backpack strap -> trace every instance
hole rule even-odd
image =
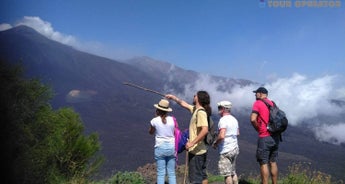
[[[268,113],[269,112],[271,105],[269,103],[262,99],[259,100],[261,101],[265,104],[268,109]],[[259,117],[264,123],[268,124],[268,122],[265,122],[261,115],[259,113]]]
[[[197,118],[197,114],[199,110],[200,112],[200,110],[205,112],[207,111],[205,109],[201,108],[200,108],[195,112],[196,109],[194,106],[193,113],[194,111],[196,114],[196,120]],[[207,115],[208,129],[210,129],[210,116]],[[207,114],[208,113],[206,113],[206,114]]]
[[[261,101],[265,103],[268,109],[269,112],[270,110],[270,109],[272,106],[272,105],[269,104],[266,100],[262,99],[260,99]],[[282,137],[281,133],[277,134],[279,135],[279,138],[282,143],[282,140],[283,142]],[[276,105],[275,102],[271,100],[273,104],[273,106],[277,106]],[[264,121],[262,117],[260,116],[263,121]],[[276,133],[275,135],[277,135]],[[268,122],[267,123],[268,125]]]
[[[262,99],[260,99],[261,101],[265,103],[269,110],[270,108],[271,107],[273,106],[269,104],[266,100]],[[273,105],[275,105],[274,101],[272,101]]]
[[[196,112],[194,111],[196,110],[194,106],[193,112],[197,113],[196,114],[196,120],[197,118],[197,114],[199,110],[200,112],[200,110],[205,112],[207,116],[208,131],[209,133],[211,130],[210,115],[209,117],[205,109],[201,108],[199,108]],[[207,144],[207,134],[204,138],[204,142],[206,146]]]

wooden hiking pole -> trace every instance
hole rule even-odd
[[[188,150],[186,150],[185,166],[184,179],[183,184],[186,184],[187,173],[188,169]]]
[[[132,83],[126,82],[125,82],[122,84],[137,88],[143,90],[153,93],[154,93],[163,97],[165,97],[165,95],[161,93],[154,90],[143,87]]]

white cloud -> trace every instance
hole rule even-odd
[[[333,94],[337,92],[338,86],[335,86],[336,76],[326,76],[311,80],[304,76],[299,74],[295,74],[289,78],[281,78],[264,86],[269,90],[269,98],[275,101],[279,106],[281,108],[286,111],[292,124],[296,125],[306,119],[314,118],[318,115],[328,115],[333,116],[341,113],[342,109],[335,105],[330,103],[329,99],[333,99],[337,96]],[[232,101],[234,107],[243,108],[250,108],[255,99],[254,93],[252,91],[260,86],[244,86],[246,87],[234,86],[230,92],[216,90],[221,86],[225,84],[220,84],[215,81],[211,81],[210,77],[206,75],[201,75],[199,79],[192,88],[191,86],[186,86],[185,93],[186,97],[194,95],[186,93],[195,93],[195,91],[203,89],[209,92],[212,98],[212,102],[214,106],[219,101],[226,99]]]
[[[59,42],[63,44],[71,46],[78,50],[86,52],[100,56],[106,57],[114,59],[124,59],[129,58],[134,56],[133,52],[131,52],[123,48],[112,48],[103,44],[99,42],[93,41],[86,41],[88,42],[78,40],[75,36],[61,33],[55,30],[50,22],[42,20],[40,17],[29,16],[25,16],[15,24],[15,26],[24,25],[30,27],[34,29],[41,34],[52,40]],[[0,25],[0,31],[9,29],[13,27],[12,25],[5,23]]]
[[[271,92],[269,93],[269,97],[277,102],[282,109],[286,110],[292,124],[297,124],[306,119],[314,118],[318,115],[336,115],[340,113],[341,109],[333,104],[330,103],[330,99],[334,98],[333,92],[336,88],[335,83],[336,76],[326,76],[312,80],[309,80],[304,76],[298,74],[294,74],[291,78],[278,79],[278,80],[269,84],[265,85]]]
[[[316,127],[315,132],[316,136],[325,141],[336,140],[340,142],[345,142],[345,134],[340,133],[345,131],[345,122],[330,122],[320,121],[316,122],[311,120],[321,116],[332,117],[332,121],[338,121],[343,116],[344,108],[330,102],[331,99],[345,100],[337,97],[344,97],[344,87],[337,84],[339,78],[336,76],[325,76],[314,79],[309,79],[305,76],[299,74],[295,74],[288,78],[281,78],[264,85],[269,91],[269,98],[275,101],[279,107],[285,111],[288,117],[291,126],[303,123],[308,123]],[[235,86],[231,88],[231,92],[227,91],[219,91],[220,87],[224,87],[224,85],[218,81],[213,81],[209,75],[200,75],[200,78],[196,81],[194,85],[186,85],[185,90],[183,94],[176,94],[187,100],[192,98],[196,91],[203,90],[208,91],[211,97],[211,103],[212,107],[216,107],[216,103],[222,100],[228,100],[233,103],[233,112],[246,111],[242,113],[250,114],[250,110],[255,99],[254,93],[252,91],[258,88],[259,86],[248,85],[243,87]],[[329,127],[324,130],[323,127]],[[321,129],[325,131],[318,132]],[[322,136],[326,134],[329,136]]]
[[[341,84],[340,84],[338,89],[335,89],[334,93],[335,92],[334,96],[336,99],[340,99],[345,101],[345,87],[342,87]]]
[[[40,18],[38,17],[34,17],[26,16],[16,24],[16,26],[23,25],[25,25],[33,28],[40,33],[45,36],[51,39],[67,45],[74,46],[78,47],[79,45],[75,37],[70,35],[66,35],[59,32],[55,31],[50,23],[46,21],[44,21]]]
[[[316,127],[315,130],[316,137],[321,141],[324,141],[329,142],[334,144],[338,144],[345,143],[345,137],[344,133],[345,127],[345,122],[344,122],[333,125],[323,125],[320,127]]]
[[[2,23],[1,25],[0,23],[0,31],[4,31],[12,28],[12,26],[11,25],[6,23]]]

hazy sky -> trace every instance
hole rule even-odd
[[[329,5],[319,4],[308,6],[302,2],[322,2],[316,0],[312,1],[288,0],[280,2],[290,2],[290,7],[272,7],[276,0],[143,0],[2,0],[0,4],[0,31],[22,24],[32,27],[49,38],[85,51],[115,59],[122,60],[137,56],[148,56],[154,59],[169,62],[185,69],[194,70],[202,74],[194,89],[186,85],[186,92],[178,95],[184,98],[192,97],[188,92],[206,88],[212,97],[212,105],[223,99],[232,101],[234,110],[251,106],[254,100],[253,90],[259,86],[235,87],[232,93],[217,90],[217,86],[223,84],[210,82],[208,74],[227,77],[248,79],[265,84],[269,91],[269,97],[273,99],[285,110],[292,126],[321,115],[331,118],[326,121],[308,121],[315,131],[315,136],[321,140],[329,141],[336,144],[345,143],[345,134],[344,109],[330,103],[330,99],[345,100],[345,3],[337,0],[322,0]]]
[[[116,59],[125,59],[135,56],[148,56],[155,59],[169,62],[186,69],[194,70],[199,72],[228,77],[248,79],[264,83],[283,77],[291,77],[295,72],[313,78],[328,75],[343,74],[345,70],[345,3],[335,0],[329,0],[330,4],[326,7],[314,7],[302,6],[301,1],[295,0],[290,0],[290,7],[273,7],[271,3],[279,1],[265,0],[131,0],[38,0],[2,0],[0,4],[0,21],[1,27],[12,26],[25,22],[42,30],[64,43],[72,45],[80,49]]]

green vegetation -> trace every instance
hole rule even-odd
[[[331,181],[331,176],[321,172],[317,171],[313,171],[307,163],[299,163],[297,164],[293,164],[289,169],[289,173],[284,176],[280,176],[278,183],[279,184],[330,184],[334,183],[338,184],[342,184],[344,181]],[[149,184],[155,181],[155,169],[152,169],[151,172],[140,173],[138,172],[119,172],[114,175],[110,179],[101,181],[93,182],[93,184],[117,184],[121,183],[128,184]],[[260,184],[260,176],[249,176],[247,177],[239,176],[239,184]],[[217,175],[209,175],[208,180],[210,184],[215,183],[224,183],[224,177]],[[181,168],[177,168],[177,179],[178,183],[182,183],[183,179],[184,173],[180,173],[184,171],[183,165]]]
[[[1,162],[3,166],[4,176],[5,183],[70,183],[83,183],[83,181],[97,171],[103,161],[103,157],[95,154],[100,150],[100,145],[98,139],[98,135],[94,134],[87,136],[83,135],[83,125],[78,114],[69,108],[64,108],[54,111],[48,102],[52,96],[52,91],[37,80],[33,79],[25,79],[22,75],[22,68],[9,66],[2,61],[0,63],[0,80],[2,88],[0,91],[1,129],[1,140],[4,151],[1,158]]]
[[[295,164],[289,167],[289,174],[283,178],[282,179],[280,183],[285,184],[298,184],[302,183],[307,184],[317,184],[321,183],[326,184],[331,184],[331,176],[326,174],[319,171],[312,171],[309,164],[305,163],[304,164],[300,163],[299,164]],[[336,183],[342,183],[344,182],[340,181]]]
[[[289,172],[288,174],[284,176],[284,175],[279,177],[278,184],[330,184],[334,183],[339,184],[343,184],[342,180],[337,181],[333,181],[331,180],[331,176],[326,174],[319,171],[313,171],[308,163],[296,163],[289,167]],[[240,175],[239,179],[239,183],[242,184],[260,184],[260,177],[259,175],[257,176],[241,177]],[[209,181],[210,183],[215,182],[221,182],[224,180],[223,177],[215,176],[211,175],[210,177],[209,175]]]
[[[321,184],[343,184],[343,181],[331,181],[331,176],[324,173],[318,171],[314,171],[310,168],[310,164],[306,163],[297,163],[292,165],[289,169],[289,174],[280,176],[278,184]],[[142,184],[147,184],[154,183],[156,175],[155,174],[156,170],[154,164],[148,164],[142,168],[145,169],[140,169],[136,172],[117,172],[114,176],[107,180],[102,181],[94,182],[94,184],[105,184],[103,183],[112,184],[124,183]],[[239,176],[239,184],[260,184],[260,175],[255,176]],[[208,180],[210,184],[215,183],[219,184],[224,182],[224,178],[222,176],[209,174]],[[184,175],[184,165],[178,166],[176,175],[178,183],[183,183]],[[149,167],[152,170],[148,170]]]
[[[108,180],[101,181],[95,182],[93,183],[96,184],[144,184],[146,183],[145,180],[140,173],[136,172],[118,172]]]

